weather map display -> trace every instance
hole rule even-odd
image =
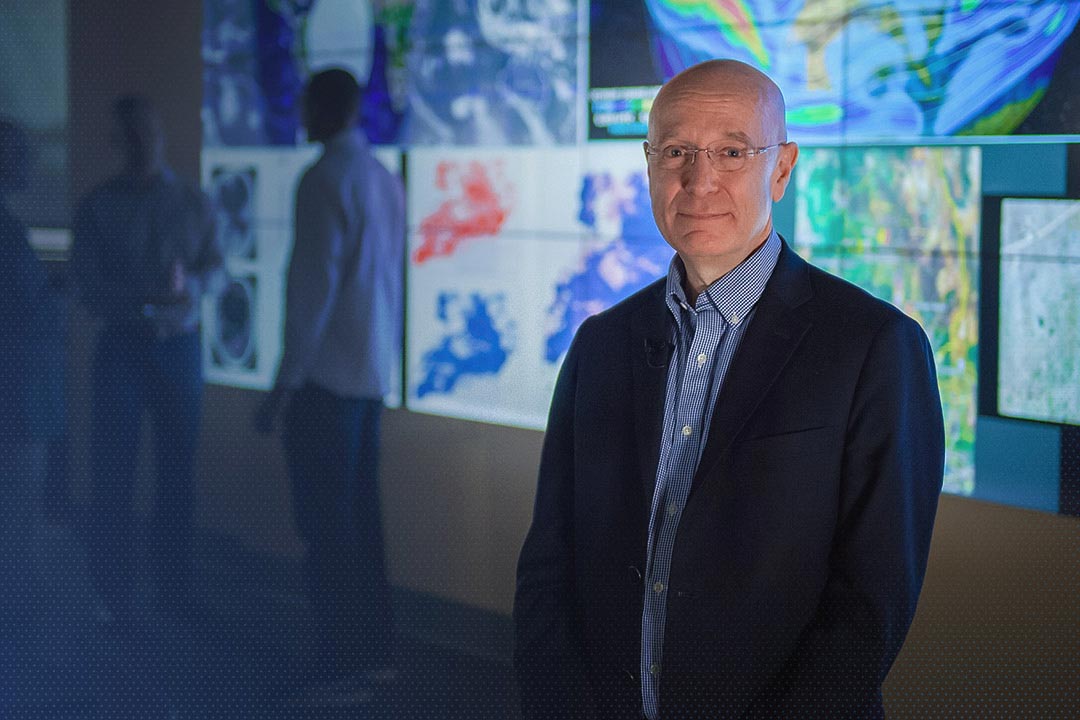
[[[494,151],[414,150],[409,162],[410,252],[408,319],[407,406],[414,410],[543,429],[558,368],[573,336],[585,318],[608,307],[665,274],[672,252],[652,223],[640,143],[609,143],[588,151],[523,149]]]
[[[225,264],[229,279],[215,296],[204,298],[202,313],[204,376],[208,382],[252,389],[270,389],[282,350],[285,273],[292,242],[294,194],[302,172],[318,158],[319,147],[307,144],[298,146],[228,147],[205,148],[201,154],[202,185],[213,203],[220,243],[225,251]],[[401,174],[400,150],[382,145],[374,153],[390,171]],[[400,371],[391,374],[395,386],[385,400],[392,407],[400,406]]]
[[[543,360],[543,337],[535,330],[543,326],[547,289],[554,285],[555,269],[573,260],[580,246],[577,229],[570,214],[550,210],[572,205],[578,155],[575,151],[499,150],[415,150],[410,153],[408,199],[410,232],[407,319],[406,403],[410,409],[465,418],[542,429],[558,369]]]
[[[946,491],[971,495],[975,489],[974,456],[978,338],[978,244],[980,217],[980,149],[973,147],[924,148],[819,148],[803,150],[796,175],[796,249],[812,262],[895,304],[921,324],[933,346],[946,422]]]
[[[660,84],[694,63],[717,57],[740,59],[768,73],[784,89],[790,137],[811,144],[866,143],[925,143],[928,138],[1007,135],[1015,133],[1080,134],[1080,116],[1063,108],[1080,86],[1080,70],[1058,63],[1063,46],[1071,39],[1080,16],[1080,1],[1031,0],[1019,2],[964,0],[834,0],[783,2],[776,0],[645,0],[636,37],[648,43],[636,53],[654,59],[651,65],[611,63],[607,45],[625,41],[612,35],[627,32],[625,2],[594,2],[590,102],[590,138],[635,137],[643,136],[653,95]],[[1042,102],[1045,123],[1022,124]],[[1045,97],[1055,75],[1060,87],[1054,98]],[[611,53],[626,55],[632,51],[612,47]]]
[[[635,142],[601,144],[590,149],[578,183],[577,220],[583,233],[581,253],[571,266],[561,268],[554,286],[549,293],[544,336],[544,358],[551,363],[560,362],[581,323],[589,316],[608,308],[666,273],[673,251],[657,230],[652,214],[641,145]]]
[[[412,11],[407,68],[405,119],[400,142],[412,145],[492,145],[575,144],[584,133],[579,111],[583,54],[581,45],[584,2],[580,0],[556,0],[545,2],[497,2],[490,0],[455,2],[417,0]]]
[[[254,389],[269,389],[281,353],[282,302],[284,290],[284,269],[291,243],[293,193],[301,171],[318,156],[315,146],[294,147],[221,147],[204,149],[201,157],[202,184],[213,204],[219,241],[224,251],[228,281],[211,297],[204,298],[202,316],[204,376],[208,382]]]
[[[1055,199],[1007,198],[1001,201],[999,320],[998,411],[1001,415],[1050,422],[1080,425],[1080,200]]]

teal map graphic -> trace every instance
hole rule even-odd
[[[946,491],[970,496],[975,488],[974,459],[978,338],[978,279],[977,240],[979,236],[981,157],[978,147],[898,148],[818,148],[802,150],[796,173],[796,247],[804,257],[897,306],[920,323],[933,346],[946,422]]]

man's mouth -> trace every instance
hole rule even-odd
[[[719,218],[727,213],[713,212],[691,212],[681,211],[677,215],[694,220],[709,220]]]

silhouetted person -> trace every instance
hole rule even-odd
[[[11,682],[20,663],[16,649],[16,633],[34,619],[36,586],[35,537],[44,522],[43,497],[48,445],[61,426],[62,398],[55,390],[53,374],[63,363],[63,342],[58,304],[50,288],[45,269],[30,247],[26,226],[10,211],[6,199],[26,185],[31,162],[30,146],[23,130],[10,121],[0,119],[0,712],[14,700]]]
[[[193,609],[191,593],[193,524],[195,505],[193,466],[199,430],[202,387],[199,327],[199,297],[219,276],[223,258],[217,243],[209,200],[194,184],[177,176],[166,164],[161,120],[147,99],[139,96],[122,96],[114,102],[114,141],[124,161],[120,173],[91,191],[80,204],[75,217],[72,266],[83,304],[103,321],[93,360],[92,462],[94,526],[89,544],[100,587],[112,616],[120,620],[130,612],[135,569],[133,495],[139,455],[140,424],[145,411],[153,422],[156,475],[155,508],[151,529],[151,542],[158,584],[158,598],[166,610],[187,614]]]
[[[402,184],[372,156],[366,139],[355,126],[360,106],[360,90],[353,76],[342,70],[328,70],[312,76],[304,96],[304,120],[309,138],[325,145],[322,157],[306,171],[297,189],[294,245],[288,272],[284,351],[274,387],[255,416],[256,429],[267,434],[286,395],[290,395],[284,421],[283,440],[288,462],[298,528],[307,547],[305,573],[310,602],[320,624],[325,684],[314,686],[311,701],[338,704],[365,701],[369,682],[391,678],[391,611],[384,559],[377,471],[382,398],[390,388],[391,373],[400,354],[405,220]]]

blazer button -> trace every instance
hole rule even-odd
[[[637,675],[630,670],[624,670],[626,677],[631,681],[635,683],[638,681]]]
[[[633,565],[629,565],[627,568],[627,578],[632,582],[639,583],[643,582],[643,576],[641,572],[637,567]]]

